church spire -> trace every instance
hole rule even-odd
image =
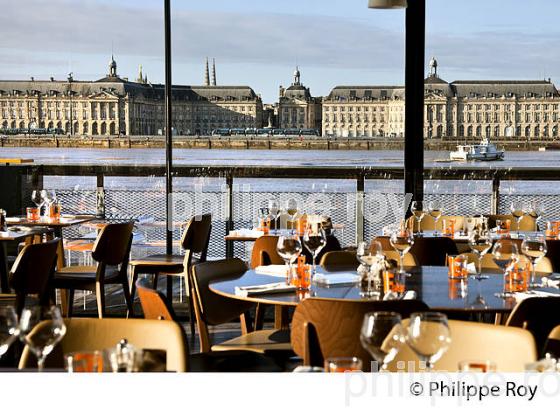
[[[205,77],[205,86],[209,86],[210,84],[209,70],[209,66],[208,57],[206,57]]]
[[[294,72],[294,78],[293,85],[301,85],[300,80],[300,73],[299,68],[300,67],[296,66],[296,70]]]
[[[212,86],[216,86],[216,73],[215,58],[213,58],[212,75]]]
[[[437,72],[438,64],[436,59],[434,58],[436,57],[432,57],[429,63],[430,71],[430,76],[436,77],[438,76]]]
[[[117,65],[115,59],[114,61],[114,56],[112,52],[111,59],[111,60],[109,64],[109,76],[113,77],[117,77]]]
[[[140,63],[139,68],[137,82],[140,83],[144,83],[144,78],[142,70],[142,66]]]

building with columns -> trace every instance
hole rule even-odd
[[[425,79],[424,138],[467,138],[480,139],[484,137],[493,138],[549,139],[558,137],[560,122],[560,95],[554,84],[549,80],[525,81],[456,81],[449,83],[438,75],[438,64],[435,58],[431,58],[429,76]],[[402,137],[404,133],[404,87],[396,86],[338,86],[333,89],[328,96],[323,99],[323,131],[325,135],[344,137]]]
[[[157,135],[163,133],[165,116],[164,86],[160,84],[151,84],[140,68],[137,81],[131,81],[118,75],[116,62],[112,56],[107,75],[96,81],[76,81],[70,73],[66,81],[38,81],[33,78],[25,81],[0,81],[0,129],[11,129],[28,130],[36,128],[47,129],[61,129],[65,134],[78,135]],[[174,132],[181,135],[196,134],[209,134],[215,128],[257,128],[262,126],[262,100],[249,86],[217,86],[214,64],[212,85],[198,86],[173,86],[173,124]]]
[[[278,119],[279,127],[286,129],[292,128],[293,129],[316,129],[321,130],[321,99],[312,97],[309,88],[305,87],[301,82],[301,74],[297,66],[293,75],[293,83],[286,89],[280,86],[279,90]]]

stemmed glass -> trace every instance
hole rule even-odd
[[[521,250],[524,255],[531,261],[532,268],[530,280],[529,285],[530,288],[535,288],[539,286],[535,283],[536,272],[536,266],[541,259],[546,255],[547,251],[547,246],[546,241],[543,235],[539,234],[534,234],[526,237],[523,241],[521,245]]]
[[[312,279],[316,272],[316,259],[318,254],[324,247],[326,245],[327,239],[325,231],[321,228],[317,229],[306,228],[303,238],[303,242],[306,248],[308,249],[312,256]]]
[[[278,239],[277,246],[277,250],[278,254],[282,257],[286,264],[287,270],[287,276],[286,280],[289,285],[292,281],[292,265],[293,263],[301,253],[302,249],[302,245],[300,239],[298,235],[281,235]]]
[[[294,226],[295,216],[297,215],[298,211],[298,205],[296,200],[292,198],[288,200],[287,199],[285,206],[286,212],[290,217],[290,221],[292,229],[293,230],[294,230]]]
[[[397,313],[380,311],[368,313],[364,316],[360,337],[361,343],[365,350],[367,350],[380,366],[378,371],[387,371],[387,366],[395,357],[405,340],[401,322],[401,315]]]
[[[409,323],[406,334],[406,341],[409,346],[418,356],[421,361],[425,362],[428,370],[432,371],[435,363],[439,360],[449,347],[451,343],[451,333],[448,324],[447,315],[436,312],[419,312],[414,313],[410,316]]]
[[[490,277],[486,275],[482,275],[481,265],[482,259],[492,247],[492,241],[487,230],[477,229],[473,229],[469,235],[469,245],[471,249],[477,257],[477,273],[475,277],[478,280],[488,279]]]
[[[13,307],[9,306],[0,307],[0,358],[6,353],[10,346],[12,342],[16,340],[18,336],[18,322],[16,313]]]
[[[538,230],[538,224],[542,217],[545,211],[545,207],[543,203],[535,200],[530,203],[527,214],[535,220],[535,225]]]
[[[438,236],[438,233],[437,224],[443,213],[443,208],[442,204],[440,200],[434,200],[429,203],[429,205],[428,210],[430,215],[434,220],[434,236]]]
[[[373,266],[381,260],[384,259],[381,243],[377,241],[372,242],[371,245],[366,241],[358,243],[356,255],[359,262],[366,267],[365,270],[367,274],[363,277],[363,272],[359,268],[358,270],[362,276],[362,282],[365,278],[368,288],[361,292],[361,296],[370,297],[377,296],[378,294],[375,284],[376,279],[372,277]]]
[[[31,194],[31,199],[34,204],[35,204],[39,211],[39,216],[41,213],[41,209],[45,201],[43,192],[47,192],[43,190],[33,190]]]
[[[390,243],[393,248],[399,253],[399,272],[397,272],[406,276],[412,276],[404,271],[404,256],[411,248],[414,243],[414,238],[413,233],[410,229],[402,228],[398,228],[391,233],[390,239]]]
[[[519,255],[517,245],[509,240],[502,239],[497,241],[494,245],[492,252],[494,262],[503,270],[503,292],[495,294],[498,297],[505,298],[513,296],[512,292],[507,290],[507,285],[506,278],[508,274],[519,260]]]
[[[280,208],[277,200],[269,200],[268,204],[268,208],[270,216],[275,219],[274,220],[275,224],[274,223],[275,231],[278,232],[279,228],[278,223],[278,219],[280,212]]]
[[[416,219],[418,227],[417,234],[419,236],[421,236],[422,231],[421,226],[421,222],[424,217],[425,217],[426,213],[423,209],[423,202],[421,201],[412,201],[411,206],[411,210],[415,219]]]
[[[524,207],[522,202],[518,200],[513,200],[510,206],[511,215],[515,218],[517,225],[517,234],[519,238],[520,228],[520,222],[523,217],[525,213]]]
[[[58,307],[54,306],[50,308],[36,306],[32,308],[27,308],[22,311],[19,324],[19,337],[37,357],[38,368],[39,372],[43,371],[45,359],[52,351],[58,342],[59,343],[66,333],[66,328],[60,311]]]

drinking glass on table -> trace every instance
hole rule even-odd
[[[362,370],[362,360],[356,357],[334,357],[325,359],[324,364],[325,372],[330,373],[358,372]]]
[[[360,336],[361,344],[377,362],[379,371],[386,371],[388,363],[392,361],[398,352],[405,340],[401,322],[401,315],[395,312],[388,312],[383,311],[367,313],[364,317]]]
[[[6,353],[10,346],[12,342],[16,340],[18,336],[18,323],[17,316],[15,310],[12,306],[2,306],[0,309],[0,358]]]
[[[25,308],[22,312],[19,324],[19,339],[24,342],[37,358],[38,370],[43,372],[45,359],[64,336],[66,332],[66,328],[59,308],[55,306],[48,308],[37,306],[30,308]]]
[[[430,201],[428,209],[429,214],[434,220],[434,236],[438,236],[438,233],[437,224],[439,220],[443,214],[443,209],[442,202],[439,200],[432,200],[434,201]]]
[[[543,203],[539,201],[535,200],[530,202],[527,212],[528,216],[529,216],[534,219],[535,223],[536,230],[538,230],[538,225],[545,211],[545,207]]]
[[[316,259],[321,250],[325,247],[327,240],[325,231],[321,228],[317,229],[311,229],[309,228],[305,230],[303,238],[304,245],[308,249],[312,256],[312,279],[316,272]]]
[[[412,211],[414,217],[417,222],[418,227],[417,232],[417,236],[421,236],[422,231],[421,226],[421,222],[424,217],[425,217],[426,213],[423,208],[423,201],[412,201],[411,206],[411,213]]]
[[[404,255],[408,253],[414,243],[414,239],[413,232],[409,229],[405,228],[405,225],[401,225],[401,227],[395,230],[391,234],[390,239],[390,243],[393,248],[398,252],[399,256],[399,272],[397,272],[406,276],[412,276],[406,273],[404,269]]]
[[[288,200],[287,199],[285,206],[286,213],[290,216],[290,221],[292,231],[295,227],[294,226],[295,216],[297,215],[298,211],[298,204],[296,200],[292,198]]]
[[[38,209],[39,217],[41,214],[41,209],[44,203],[44,195],[42,194],[43,190],[33,190],[31,194],[31,198],[32,202],[36,205],[36,208]]]
[[[477,270],[475,278],[478,280],[488,279],[489,277],[486,275],[482,275],[482,269],[481,265],[482,259],[492,247],[492,240],[487,230],[477,229],[473,229],[469,235],[469,246],[472,251],[477,257]]]
[[[425,362],[426,366],[429,371],[433,370],[434,365],[449,348],[451,341],[451,333],[448,324],[447,315],[436,312],[419,312],[411,314],[406,334],[406,341],[409,346],[417,355],[421,361]]]
[[[525,214],[525,209],[522,202],[518,200],[513,200],[510,206],[511,215],[515,218],[517,225],[517,234],[519,238],[520,228],[520,222],[523,217]]]
[[[531,261],[532,269],[529,284],[529,288],[534,288],[539,287],[535,280],[536,278],[536,266],[540,261],[546,255],[547,251],[547,246],[545,238],[542,234],[533,234],[527,236],[523,241],[521,245],[521,250],[524,255]]]
[[[519,260],[519,252],[516,244],[510,240],[504,239],[499,239],[494,245],[492,249],[493,260],[503,271],[503,292],[495,294],[498,297],[505,298],[513,296],[513,293],[507,289],[507,278],[511,271]]]
[[[293,263],[301,253],[302,249],[302,245],[300,239],[298,235],[281,235],[278,239],[277,246],[277,250],[278,254],[282,257],[286,264],[287,270],[287,276],[286,280],[289,285],[292,281],[292,265]]]
[[[268,204],[268,208],[270,217],[274,219],[274,227],[276,231],[277,233],[279,229],[278,223],[278,219],[280,212],[281,211],[277,200],[269,200]]]

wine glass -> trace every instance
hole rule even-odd
[[[442,204],[440,200],[432,200],[434,201],[430,201],[428,209],[430,215],[434,220],[434,236],[438,236],[438,232],[437,225],[438,221],[441,217],[443,213],[443,208]]]
[[[298,235],[281,235],[278,239],[277,246],[277,250],[278,254],[282,257],[286,264],[287,270],[287,283],[290,284],[292,277],[292,265],[293,263],[301,253],[302,249],[302,245],[300,239]]]
[[[12,342],[16,340],[18,336],[18,324],[16,312],[12,306],[2,306],[0,309],[0,358],[6,353],[10,346]]]
[[[410,316],[409,323],[406,334],[406,341],[409,346],[418,356],[421,361],[425,362],[426,366],[429,371],[433,370],[435,364],[447,350],[451,343],[451,333],[448,324],[447,315],[436,312],[419,312],[414,313]]]
[[[296,200],[292,198],[288,200],[287,199],[285,206],[286,213],[290,216],[290,221],[292,229],[293,230],[294,228],[294,223],[296,214],[297,216],[298,210],[298,204]]]
[[[411,210],[413,214],[413,215],[417,222],[418,228],[417,232],[418,236],[421,236],[422,231],[421,226],[421,222],[424,217],[426,213],[423,209],[423,201],[412,201],[411,206]]]
[[[274,218],[275,223],[274,227],[276,232],[279,230],[278,223],[278,219],[280,212],[280,208],[277,200],[269,200],[268,203],[268,207],[269,213],[272,218]]]
[[[381,258],[383,258],[382,248],[380,243],[378,241],[374,241],[371,245],[367,242],[363,241],[358,244],[356,253],[358,261],[366,266],[370,270],[373,265]]]
[[[414,239],[413,232],[409,229],[404,228],[400,228],[395,230],[391,234],[390,239],[390,243],[393,248],[398,252],[400,261],[399,262],[399,272],[397,272],[406,276],[412,276],[406,273],[404,269],[404,256],[411,248],[414,243]]]
[[[44,201],[44,197],[42,194],[42,190],[33,190],[31,194],[31,198],[32,202],[36,205],[37,208],[39,208],[43,205]]]
[[[59,308],[55,306],[49,308],[45,308],[40,306],[36,306],[31,308],[26,308],[22,311],[19,324],[19,337],[37,357],[38,367],[39,372],[43,371],[45,359],[64,336],[66,332],[66,328]]]
[[[316,259],[319,252],[323,249],[326,244],[327,240],[325,231],[321,228],[317,230],[315,230],[308,228],[305,232],[303,238],[303,242],[306,248],[308,249],[312,256],[312,279],[316,272]]]
[[[477,272],[475,278],[478,280],[488,279],[489,277],[486,275],[482,275],[481,264],[482,259],[492,247],[492,241],[487,230],[477,229],[473,229],[469,235],[469,246],[472,251],[477,257]]]
[[[382,312],[373,312],[365,314],[361,330],[360,339],[363,346],[377,362],[380,366],[379,371],[386,371],[388,365],[395,357],[405,340],[401,322],[401,315],[394,312]]]
[[[502,239],[496,242],[492,250],[493,260],[503,271],[503,292],[495,295],[498,297],[505,298],[513,296],[512,292],[507,290],[507,284],[506,279],[508,274],[519,260],[519,255],[517,246],[513,241]]]
[[[511,215],[515,218],[517,225],[517,234],[519,238],[520,228],[520,222],[523,217],[525,213],[524,207],[522,202],[518,200],[513,200],[510,206]]]
[[[530,202],[530,205],[529,205],[527,214],[535,220],[535,226],[538,231],[538,224],[542,217],[545,211],[545,207],[543,203],[539,201],[535,200]]]
[[[535,283],[536,270],[536,266],[541,259],[546,255],[547,251],[547,246],[546,241],[544,236],[540,234],[534,234],[532,235],[528,235],[523,241],[521,245],[521,250],[524,255],[531,261],[532,268],[530,280],[529,285],[530,288],[535,288],[539,286]]]

